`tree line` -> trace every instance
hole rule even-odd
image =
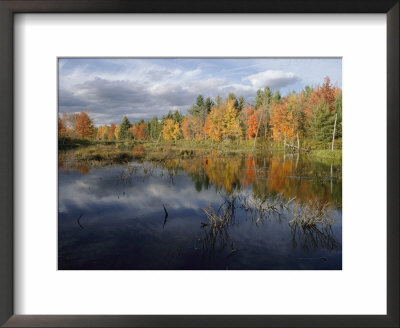
[[[168,140],[175,141],[179,139],[192,140],[211,140],[216,143],[228,140],[272,140],[299,147],[300,140],[306,139],[324,143],[333,142],[342,136],[342,89],[332,85],[330,79],[326,77],[323,83],[313,88],[307,86],[298,93],[290,92],[283,98],[278,91],[274,92],[268,87],[257,91],[254,104],[246,103],[244,97],[237,97],[231,92],[224,100],[219,96],[214,100],[209,97],[198,96],[195,102],[188,111],[186,116],[177,111],[170,111],[159,120],[156,116],[147,121],[141,120],[133,124],[124,116],[121,123],[95,127],[92,120],[86,112],[68,114],[62,113],[58,120],[58,127],[59,137],[84,138],[99,140],[147,140],[151,141]]]

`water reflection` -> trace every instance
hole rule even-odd
[[[145,148],[133,150],[137,158],[124,165],[100,165],[76,160],[71,153],[59,153],[59,269],[341,269],[341,165],[311,161],[307,158],[282,156],[257,157],[250,155],[220,156],[213,154],[194,154],[150,162],[145,160]],[[309,218],[314,218],[315,224],[305,224]],[[304,261],[308,258],[324,260]]]
[[[287,199],[295,197],[299,200],[306,201],[314,199],[322,199],[340,206],[341,202],[341,165],[331,165],[294,158],[283,158],[279,156],[258,158],[251,155],[243,156],[230,156],[204,155],[200,157],[170,159],[156,165],[171,170],[174,174],[180,170],[185,171],[194,181],[196,190],[200,192],[203,188],[208,189],[211,184],[217,190],[222,189],[228,194],[243,187],[252,187],[255,197],[262,199],[267,195],[281,195]]]

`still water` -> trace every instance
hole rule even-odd
[[[342,250],[341,165],[312,161],[305,156],[272,155],[256,157],[249,155],[224,156],[197,154],[154,162],[134,160],[126,164],[100,165],[93,166],[74,161],[70,152],[59,153],[58,268],[62,270],[133,270],[137,269],[212,270],[315,270],[337,270],[342,268]],[[322,221],[312,225],[297,224],[295,218],[319,217]]]

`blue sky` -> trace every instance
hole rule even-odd
[[[96,125],[119,123],[125,114],[133,123],[141,119],[147,120],[156,115],[160,118],[170,110],[178,110],[185,114],[195,100],[198,94],[215,99],[218,94],[224,98],[231,92],[244,97],[247,103],[254,103],[256,90],[268,86],[275,91],[279,90],[283,96],[292,91],[298,92],[307,85],[312,87],[322,83],[325,76],[329,76],[332,83],[340,87],[342,82],[342,72],[341,59],[337,58],[316,59],[282,58],[242,58],[220,59],[192,58],[188,59],[154,58],[110,58],[106,59],[94,58],[79,59],[75,58],[59,59],[59,112],[72,112],[89,111]]]

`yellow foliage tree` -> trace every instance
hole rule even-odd
[[[201,122],[200,117],[195,116],[188,114],[184,119],[181,126],[182,132],[185,139],[186,140],[191,140],[195,138],[195,139],[200,140],[204,139],[204,134],[202,131]]]
[[[114,135],[116,140],[120,139],[119,138],[120,129],[120,125],[119,124],[115,126]]]
[[[167,119],[164,124],[163,128],[162,129],[162,135],[164,140],[175,140],[179,137],[180,133],[179,123],[175,122],[171,119]]]
[[[232,137],[236,137],[236,138],[241,136],[241,132],[239,119],[238,116],[238,112],[234,105],[234,101],[232,100],[228,100],[225,106],[223,116],[223,132],[224,138]]]
[[[108,140],[109,134],[109,126],[105,125],[103,126],[99,126],[97,130],[97,139],[100,140],[104,140],[106,137]]]
[[[225,105],[224,104],[214,107],[212,107],[210,112],[208,116],[206,118],[204,129],[207,136],[208,137],[217,142],[222,140],[224,133],[224,109]]]

